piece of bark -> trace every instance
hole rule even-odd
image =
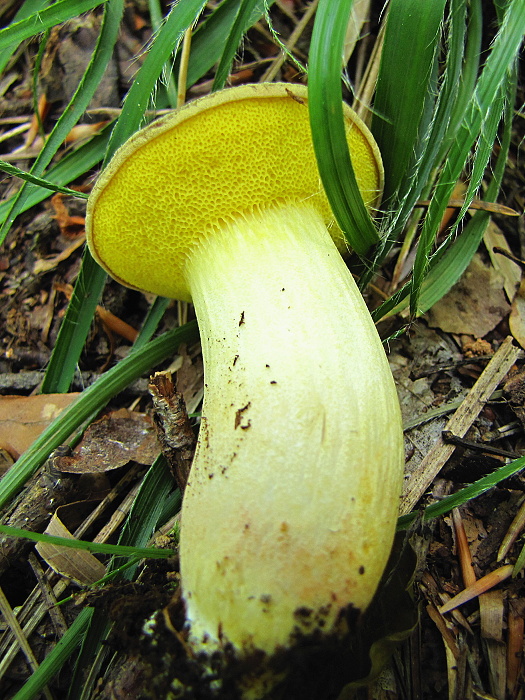
[[[153,400],[154,412],[154,422],[161,449],[167,461],[171,471],[182,493],[183,492],[189,475],[195,449],[196,439],[188,417],[183,395],[175,390],[171,372],[157,372],[150,380],[149,390]]]
[[[505,339],[460,406],[448,422],[444,429],[460,437],[464,437],[495,389],[505,377],[518,357],[520,350],[512,345],[513,338],[509,336]],[[411,475],[405,486],[401,504],[400,513],[405,514],[412,510],[455,450],[455,446],[445,442],[441,436]]]
[[[21,495],[15,508],[3,521],[4,525],[36,532],[43,532],[56,508],[60,505],[67,502],[73,492],[75,481],[55,470],[54,461],[68,450],[68,446],[62,446],[53,452],[45,464],[40,474]],[[0,576],[16,561],[34,547],[34,542],[24,539],[0,535]]]

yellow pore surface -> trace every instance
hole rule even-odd
[[[286,203],[312,202],[321,213],[336,242],[343,237],[335,222],[321,184],[311,139],[306,87],[280,84],[264,85],[228,89],[195,101],[138,133],[120,149],[97,183],[88,204],[87,225],[88,243],[94,256],[110,274],[125,285],[171,298],[191,301],[190,286],[185,277],[185,262],[188,252],[214,232],[224,221]],[[370,134],[349,108],[345,107],[348,143],[359,186],[367,206],[376,204],[382,180],[382,167]]]

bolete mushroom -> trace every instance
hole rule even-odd
[[[193,647],[211,652],[227,648],[241,658],[255,651],[266,657],[301,640],[340,633],[346,610],[362,611],[369,605],[387,562],[395,529],[403,469],[402,432],[397,394],[383,347],[361,295],[340,253],[345,244],[321,185],[311,139],[306,87],[281,84],[259,84],[227,89],[190,103],[134,135],[117,153],[98,181],[88,203],[87,236],[92,255],[110,274],[126,286],[193,303],[200,330],[205,368],[205,392],[198,445],[184,497],[180,527],[181,583]],[[382,189],[382,166],[379,151],[367,128],[347,105],[344,110],[350,152],[360,190],[368,208],[377,205]]]

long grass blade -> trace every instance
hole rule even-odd
[[[443,249],[434,255],[429,264],[429,271],[422,284],[419,302],[420,313],[424,313],[442,298],[461,277],[479,246],[490,217],[487,212],[478,211],[468,223],[460,235],[447,249]],[[509,79],[506,93],[504,119],[499,151],[493,171],[493,176],[484,195],[485,201],[496,201],[506,165],[511,140],[514,111],[513,107],[517,91],[517,77],[515,69]],[[403,288],[372,313],[375,321],[397,314],[407,306],[411,283],[407,283]]]
[[[39,437],[17,461],[0,482],[0,509],[7,503],[42,464],[53,450],[65,441],[85,421],[98,411],[114,396],[132,381],[170,356],[181,343],[194,342],[198,337],[196,322],[190,322],[184,326],[168,332],[157,338],[123,360],[116,366],[110,369],[89,387],[45,429]]]
[[[238,11],[225,44],[216,72],[213,84],[213,91],[218,90],[224,87],[229,76],[234,58],[247,26],[253,15],[255,8],[261,4],[256,0],[241,0],[238,6]]]
[[[415,259],[411,287],[411,314],[416,315],[419,310],[419,297],[421,286],[428,269],[430,254],[440,222],[455,184],[459,178],[470,153],[485,126],[487,115],[492,114],[492,109],[500,90],[500,86],[506,82],[507,77],[511,71],[525,32],[525,5],[519,0],[513,0],[509,4],[501,27],[493,43],[491,52],[481,74],[464,119],[451,148],[425,219]]]
[[[93,318],[96,305],[103,288],[105,276],[91,258],[87,251],[84,256],[84,261],[76,283],[72,297],[51,356],[42,387],[43,393],[68,391]],[[124,7],[123,0],[109,0],[106,6],[101,30],[93,56],[70,103],[57,123],[33,167],[32,172],[38,174],[45,168],[67,133],[80,117],[87,107],[113,54],[114,45],[117,39]],[[20,208],[20,200],[16,201],[5,225],[4,230],[17,214]]]
[[[46,181],[62,186],[84,175],[103,159],[109,136],[109,127],[107,127],[98,134],[72,152],[65,156],[55,165],[46,171]],[[20,208],[20,214],[39,203],[49,196],[47,188],[40,187],[36,188],[32,187]],[[4,223],[14,203],[14,197],[0,204],[0,224]]]
[[[110,0],[75,0],[75,3],[70,0],[59,0],[59,1],[44,9],[35,12],[29,16],[17,22],[12,23],[7,27],[0,31],[0,50],[16,46],[25,40],[56,25],[80,14],[91,10]]]
[[[69,132],[83,114],[92,98],[99,84],[107,65],[112,58],[114,45],[117,37],[123,12],[123,0],[108,0],[105,7],[103,23],[96,47],[90,62],[70,102],[58,120],[36,160],[31,170],[32,175],[40,177],[53,158]],[[13,199],[13,203],[0,232],[0,242],[3,241],[12,223],[23,207],[25,199],[30,192],[33,185],[24,185]]]
[[[219,62],[227,44],[229,36],[238,13],[239,0],[224,0],[198,27],[192,36],[192,49],[188,69],[186,87],[192,86]],[[274,0],[258,0],[254,5],[252,13],[246,17],[246,21],[242,29],[243,34],[264,14],[265,9],[273,4]],[[174,72],[178,71],[178,59],[175,64]]]
[[[119,539],[119,544],[126,545],[131,544],[135,547],[145,547],[156,530],[164,524],[166,516],[171,517],[176,514],[180,507],[182,500],[180,490],[175,489],[173,477],[169,471],[165,458],[161,455],[154,462],[143,479],[140,488],[130,510]],[[124,570],[123,577],[129,580],[133,579],[137,568],[137,564]],[[109,568],[115,566],[114,561]]]
[[[41,12],[46,7],[50,4],[50,0],[26,0],[16,13],[14,18],[12,24],[18,23],[34,14]],[[15,52],[19,45],[15,43],[0,50],[0,74],[2,73],[14,52]]]
[[[432,108],[433,114],[429,123],[423,118],[418,139],[420,152],[416,157],[416,150],[411,161],[414,171],[408,170],[400,183],[393,211],[388,213],[393,224],[389,228],[389,233],[393,241],[397,239],[399,233],[405,226],[416,202],[420,199],[432,178],[432,172],[438,168],[444,155],[443,143],[451,143],[462,120],[463,110],[460,118],[454,121],[452,116],[458,102],[468,99],[467,85],[461,80],[462,72],[465,66],[464,51],[467,28],[466,18],[467,9],[465,0],[453,0],[450,4],[450,17],[446,27],[446,61],[442,79],[436,92],[437,100],[430,94],[426,104]],[[474,62],[477,68],[478,60]]]
[[[431,3],[418,0],[391,0],[389,8],[383,49],[376,90],[372,130],[381,151],[385,167],[385,186],[384,199],[387,206],[396,206],[395,195],[403,182],[414,177],[415,167],[421,155],[430,116],[429,104],[434,101],[436,59],[440,46],[441,32],[446,0],[435,0]]]
[[[309,76],[309,108],[313,142],[320,174],[326,193],[336,220],[353,248],[358,254],[363,255],[379,240],[377,231],[363,202],[356,180],[345,135],[342,101],[341,64],[346,30],[353,0],[319,0],[310,49]]]
[[[173,555],[174,551],[154,548],[107,544],[108,543],[96,543],[88,541],[66,538],[28,531],[23,529],[2,525],[0,525],[0,532],[10,537],[14,537],[28,539],[35,542],[40,542],[52,545],[85,551],[95,554],[107,554],[118,557],[161,558],[168,558]]]
[[[131,352],[134,352],[142,347],[152,338],[166,310],[171,302],[171,300],[163,297],[157,297],[150,307],[136,340],[132,348]]]
[[[89,608],[82,609],[65,634],[56,644],[53,650],[44,660],[36,671],[35,670],[22,688],[21,688],[11,700],[33,700],[47,683],[58,673],[68,659],[82,642],[93,613],[93,608]]]
[[[185,32],[197,19],[206,4],[206,0],[186,0],[173,6],[167,19],[156,36],[141,67],[138,72],[130,89],[125,99],[121,115],[112,133],[105,160],[106,164],[117,149],[139,128],[141,121],[154,93],[156,84],[162,72],[164,66],[169,59],[173,51],[177,49]]]
[[[54,183],[44,178],[37,177],[28,172],[22,170],[7,162],[0,160],[0,171],[4,172],[14,177],[17,177],[25,181],[54,192],[58,192],[70,195],[82,199],[87,199],[88,195]]]
[[[423,512],[423,520],[427,521],[449,512],[454,508],[461,506],[486,492],[497,485],[501,482],[517,474],[525,468],[525,457],[520,458],[499,468],[492,473],[484,477],[455,493],[441,499],[440,501],[430,505]],[[405,530],[421,515],[420,512],[412,512],[398,518],[397,530]]]
[[[65,393],[69,390],[78,366],[78,360],[85,344],[86,338],[94,318],[95,310],[104,287],[107,276],[104,270],[95,262],[87,248],[84,252],[82,263],[66,313],[60,327],[57,337],[39,392],[44,394],[55,393]]]

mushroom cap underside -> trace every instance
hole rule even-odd
[[[190,301],[191,295],[185,272],[186,257],[204,239],[227,222],[285,204],[310,205],[319,211],[338,246],[344,250],[344,238],[335,221],[322,186],[312,143],[305,86],[279,83],[264,83],[227,89],[196,100],[139,131],[120,148],[97,182],[89,199],[86,223],[88,245],[94,257],[110,274],[124,285],[163,296]],[[350,107],[344,105],[347,139],[357,181],[366,205],[370,208],[377,205],[382,191],[383,171],[378,149],[367,128]]]

